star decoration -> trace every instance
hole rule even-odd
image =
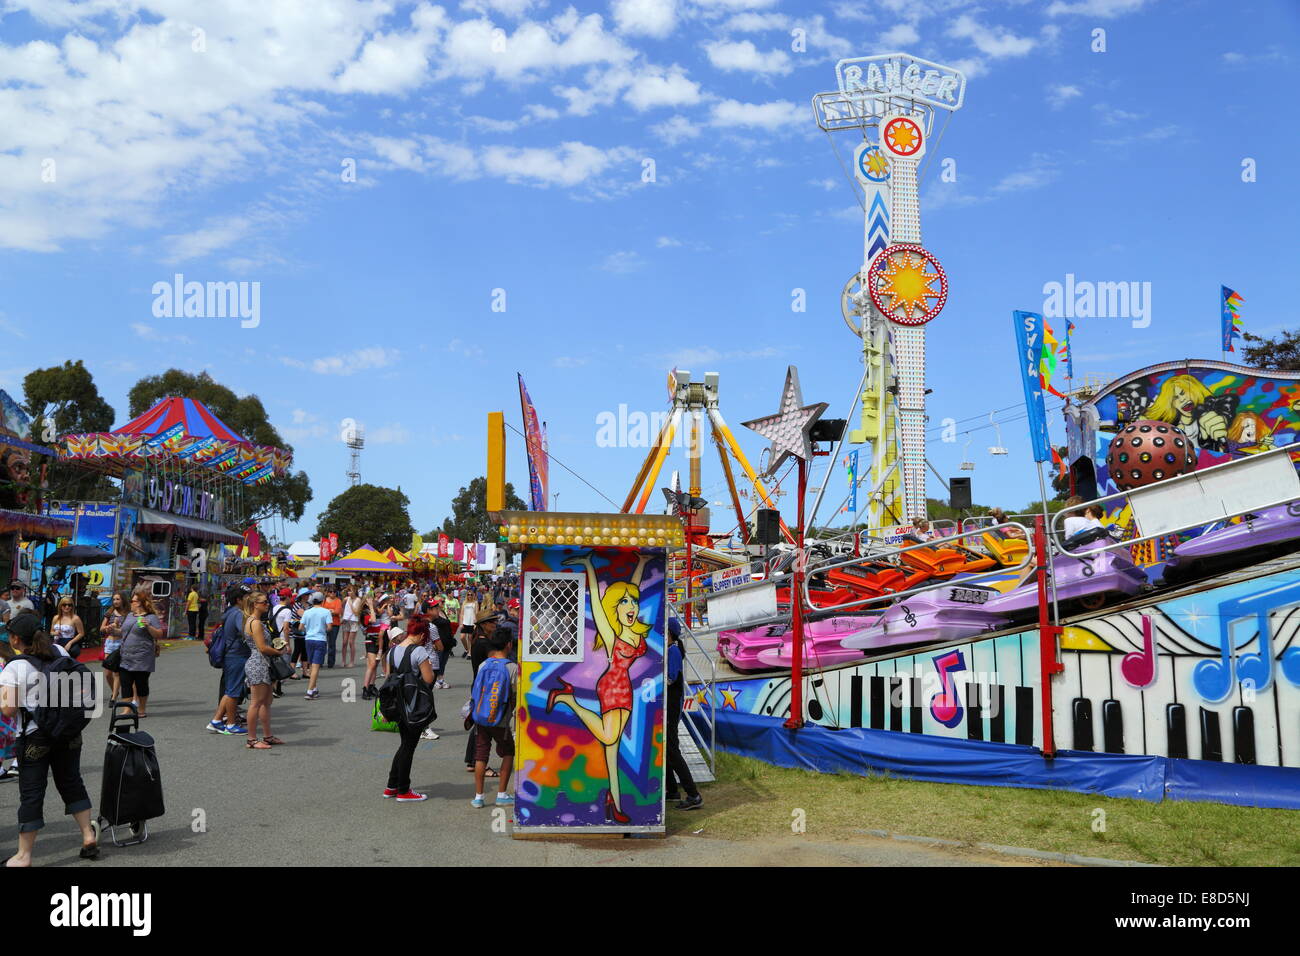
[[[718,690],[722,697],[721,705],[724,709],[729,708],[734,710],[738,710],[738,706],[737,697],[741,691],[729,685],[726,687],[719,687]]]
[[[810,434],[812,427],[828,407],[827,402],[804,406],[796,367],[792,365],[787,368],[787,375],[779,409],[776,414],[741,423],[746,427],[771,440],[770,463],[764,475],[772,475],[790,455],[809,461],[812,457],[812,444]]]
[[[885,119],[881,135],[882,143],[888,151],[899,157],[919,159],[924,141],[920,126],[910,117],[902,116]]]
[[[916,326],[926,323],[941,311],[947,299],[947,278],[942,268],[932,255],[919,246],[898,244],[883,250],[872,263],[868,277],[868,286],[873,303],[888,318],[900,324]]]

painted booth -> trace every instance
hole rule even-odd
[[[501,515],[504,540],[522,551],[520,634],[516,649],[520,670],[516,707],[516,836],[551,833],[664,833],[665,815],[665,633],[667,612],[665,578],[668,551],[682,545],[682,524],[670,516],[505,512]]]

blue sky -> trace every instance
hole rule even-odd
[[[206,371],[236,390],[260,395],[317,495],[291,539],[312,532],[319,510],[347,484],[338,423],[350,416],[367,427],[363,480],[403,487],[420,532],[439,524],[457,488],[484,470],[486,412],[501,409],[519,426],[515,371],[522,371],[561,461],[620,503],[645,451],[596,446],[601,411],[664,409],[668,368],[720,372],[723,411],[755,461],[765,443],[737,423],[775,410],[787,362],[798,365],[807,401],[828,401],[840,417],[861,373],[856,344],[839,317],[838,291],[861,260],[861,214],[834,149],[808,107],[811,95],[835,87],[835,60],[901,49],[967,71],[966,101],[931,152],[956,161],[956,182],[940,182],[935,161],[922,184],[923,237],[951,278],[948,306],[929,326],[931,459],[942,475],[957,474],[967,434],[995,409],[1013,419],[1020,403],[1009,312],[1042,307],[1044,283],[1065,279],[1151,282],[1151,325],[1137,330],[1124,318],[1077,320],[1076,372],[1106,379],[1157,360],[1218,356],[1216,297],[1221,282],[1243,293],[1246,329],[1264,333],[1290,324],[1300,190],[1293,171],[1300,136],[1289,116],[1300,54],[1300,5],[1288,0],[1090,0],[797,4],[775,0],[624,0],[576,5],[525,0],[430,3],[0,0],[0,324],[14,343],[0,367],[0,386],[17,395],[29,369],[81,357],[124,423],[127,391],[140,376],[171,366]],[[180,271],[190,280],[260,282],[261,324],[248,329],[232,318],[155,318],[151,287]],[[969,433],[976,501],[1019,507],[1038,493],[1022,418],[1001,426],[1008,457],[991,458],[992,428]],[[562,510],[608,508],[607,502],[557,464],[551,478]],[[527,486],[522,442],[511,434],[509,473],[519,491]],[[716,460],[706,458],[706,494],[724,498]],[[959,419],[957,442],[939,441],[943,418]],[[793,289],[807,290],[807,312],[791,313]],[[1256,160],[1257,182],[1242,182],[1243,159]],[[492,312],[493,289],[505,289],[506,312]],[[807,35],[805,52],[791,50],[793,29]],[[1099,27],[1107,50],[1090,50]]]

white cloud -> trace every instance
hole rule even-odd
[[[993,192],[1002,194],[1039,188],[1055,180],[1059,174],[1054,162],[1047,155],[1035,153],[1031,158],[1029,165],[1007,175],[993,187]]]
[[[141,338],[158,343],[174,343],[184,345],[195,345],[194,340],[187,335],[162,331],[159,326],[136,322],[130,325],[133,332]]]
[[[250,231],[251,223],[246,217],[233,217],[223,222],[217,223],[191,233],[164,237],[164,245],[168,251],[163,257],[163,261],[168,263],[184,262],[202,257],[216,250],[224,248],[245,238]]]
[[[666,38],[673,32],[677,21],[677,0],[613,0],[611,10],[619,32],[629,35],[642,35],[660,39]]]
[[[789,57],[783,50],[773,50],[766,53],[760,52],[751,41],[746,40],[737,42],[717,41],[705,43],[705,49],[712,66],[725,71],[740,71],[760,73],[788,74],[793,68]]]
[[[807,121],[803,109],[789,101],[776,101],[760,104],[744,103],[731,99],[714,104],[711,121],[712,125],[720,127],[754,127],[770,131],[792,127]]]
[[[644,258],[634,251],[626,250],[621,250],[609,254],[602,262],[599,267],[601,270],[617,274],[625,274],[638,271],[646,265]]]
[[[366,439],[369,444],[407,444],[411,438],[411,433],[404,425],[391,423],[375,428],[366,429]]]
[[[559,368],[577,368],[589,364],[589,359],[584,357],[564,356],[559,356],[552,361],[553,366]]]
[[[700,134],[700,128],[684,116],[676,115],[665,121],[650,128],[651,132],[671,146],[688,139],[697,138]]]
[[[482,162],[485,172],[502,177],[512,182],[529,182],[545,185],[574,186],[602,173],[614,163],[624,161],[632,157],[632,151],[624,148],[605,150],[579,142],[564,142],[556,149],[491,146],[483,151]]]
[[[602,17],[596,13],[582,17],[571,7],[547,23],[525,21],[511,34],[484,19],[461,22],[450,29],[443,47],[439,73],[443,77],[478,78],[491,76],[508,81],[519,82],[536,78],[538,74],[576,67],[604,64],[626,64],[635,57],[635,51],[605,29]]]
[[[724,24],[723,29],[728,32],[759,32],[788,28],[791,23],[790,18],[780,13],[761,13],[747,12],[734,15]]]
[[[389,367],[397,361],[399,354],[396,350],[375,346],[355,350],[344,355],[314,358],[309,363],[282,356],[283,363],[296,367],[306,367],[316,374],[333,375],[350,375],[357,372]]]
[[[1049,104],[1054,109],[1060,109],[1071,100],[1082,95],[1082,91],[1077,86],[1069,85],[1050,85],[1047,91]]]
[[[885,31],[880,37],[880,42],[886,47],[892,50],[908,46],[919,42],[920,36],[915,26],[910,23],[900,23]]]
[[[656,241],[656,248],[664,248],[679,247],[683,245],[682,241],[673,237],[661,236]]]
[[[1111,18],[1136,12],[1145,6],[1146,0],[1077,0],[1077,2],[1065,2],[1065,0],[1054,0],[1046,11],[1048,16],[1081,15]]]
[[[1036,41],[1031,38],[1017,36],[1006,28],[990,28],[978,23],[970,14],[963,14],[952,23],[947,32],[950,37],[970,40],[980,52],[990,57],[999,58],[1010,56],[1022,56],[1030,52],[1036,45]]]
[[[667,72],[651,72],[640,75],[632,83],[625,95],[625,100],[637,110],[642,111],[656,107],[693,105],[702,100],[699,85],[688,79],[680,68],[676,67]]]
[[[431,51],[441,40],[448,23],[447,16],[441,8],[422,3],[411,15],[412,30],[403,32],[378,32],[367,41],[357,59],[349,64],[339,77],[337,85],[340,92],[385,93],[404,91],[420,85],[426,73]]]

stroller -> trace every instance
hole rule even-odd
[[[152,736],[139,730],[138,709],[134,702],[111,700],[109,729],[98,818],[92,825],[98,839],[104,827],[108,827],[115,846],[129,846],[145,842],[148,837],[147,821],[165,814],[159,767]],[[128,827],[133,838],[120,842],[115,831],[120,826]],[[130,708],[129,714],[117,714],[118,708]]]

